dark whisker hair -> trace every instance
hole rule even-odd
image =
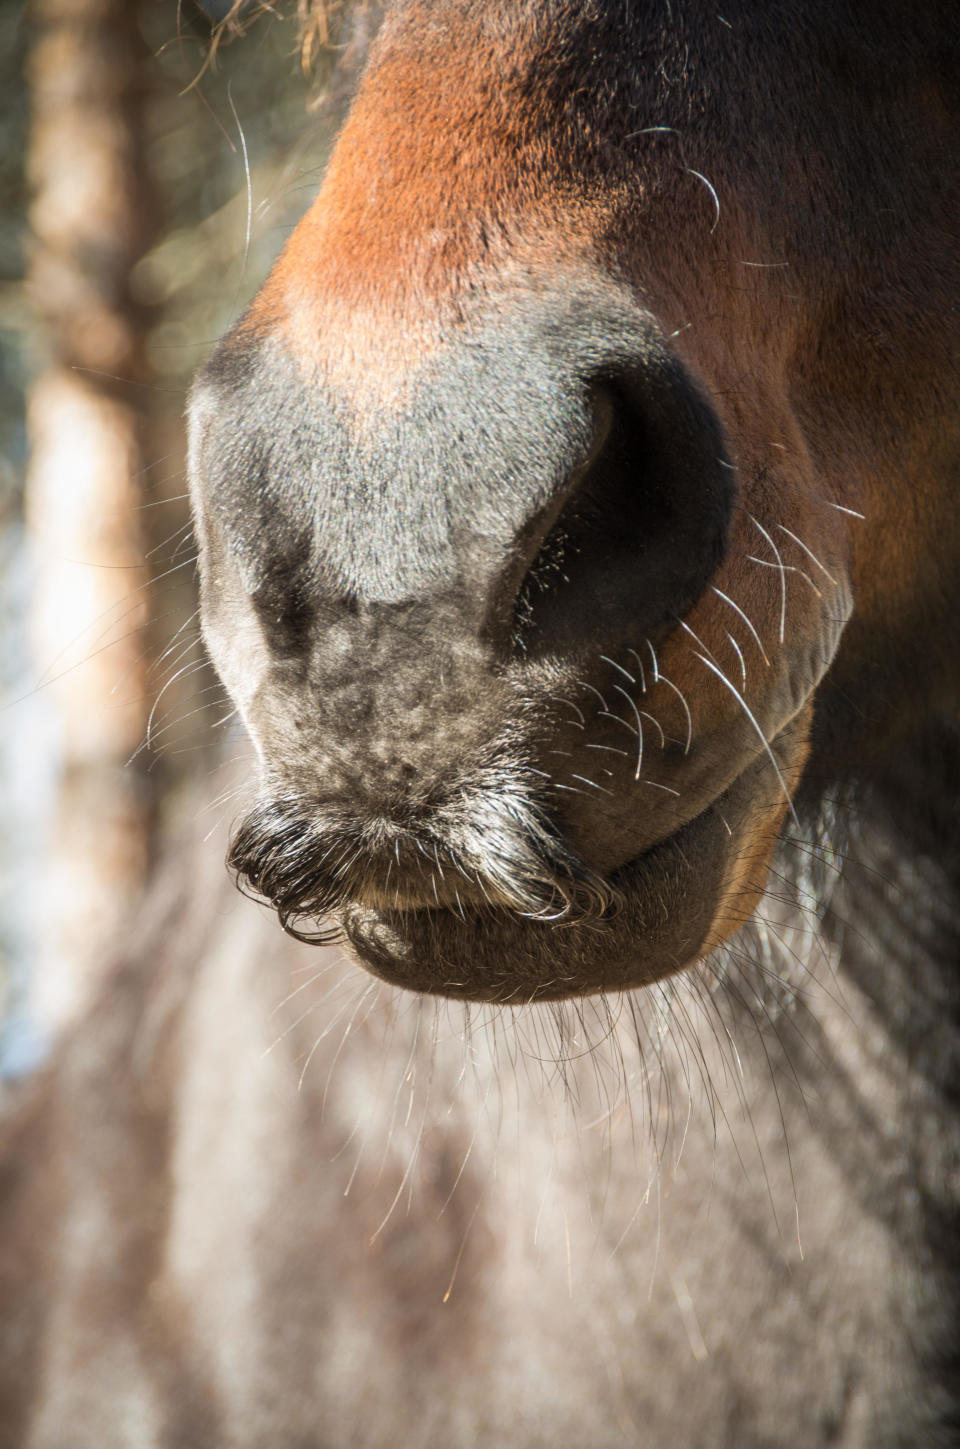
[[[524,785],[504,779],[460,791],[451,799],[401,823],[382,819],[359,820],[355,814],[289,789],[265,795],[238,828],[229,849],[228,862],[242,891],[273,905],[284,929],[298,940],[324,945],[340,937],[339,925],[326,921],[364,895],[366,887],[379,881],[386,890],[388,860],[393,870],[403,857],[422,867],[424,858],[431,864],[429,879],[446,881],[447,869],[482,896],[480,910],[509,909],[526,918],[563,923],[609,915],[618,907],[618,893],[609,881],[586,866],[553,828],[544,809]],[[454,880],[448,886],[459,913],[466,910]]]

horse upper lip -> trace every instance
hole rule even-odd
[[[538,802],[515,783],[501,779],[498,787],[472,793],[462,791],[432,812],[429,829],[423,821],[402,826],[382,819],[364,818],[297,796],[264,799],[242,824],[231,845],[230,863],[242,881],[274,904],[285,922],[335,913],[353,904],[392,910],[443,908],[462,912],[465,906],[508,909],[531,918],[552,919],[600,914],[613,904],[614,894],[607,881],[573,851]]]

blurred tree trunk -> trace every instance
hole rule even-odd
[[[39,674],[55,705],[58,778],[45,877],[37,884],[44,910],[34,1004],[42,1026],[55,1032],[74,1016],[94,988],[109,945],[144,880],[149,850],[151,803],[144,767],[125,765],[143,739],[147,716],[146,669],[147,578],[142,545],[143,390],[143,318],[131,295],[130,273],[152,238],[143,115],[152,57],[140,34],[136,0],[34,0],[28,11],[32,39],[28,75],[32,103],[27,172],[32,189],[29,281],[33,304],[45,327],[46,361],[31,386],[27,411],[31,459],[27,482],[27,519],[35,582],[31,639]]]

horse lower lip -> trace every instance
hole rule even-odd
[[[560,997],[581,992],[644,983],[688,963],[702,945],[713,911],[687,911],[681,928],[679,909],[661,910],[664,881],[706,826],[703,816],[673,837],[616,873],[623,885],[624,902],[618,913],[584,922],[554,923],[522,918],[507,911],[469,912],[429,909],[396,913],[347,909],[342,919],[349,942],[363,965],[397,985],[423,992],[485,1000],[514,1001]]]
[[[769,760],[764,755],[753,761],[721,796],[667,839],[615,870],[609,878],[622,903],[614,913],[581,921],[549,923],[497,910],[458,912],[432,908],[403,912],[347,907],[339,919],[355,955],[370,971],[398,986],[420,992],[478,1000],[516,1003],[643,986],[683,969],[715,943],[711,938],[720,910],[732,888],[733,865],[745,852],[763,864],[764,842],[775,838],[765,822],[771,811],[786,809],[785,801],[771,797]],[[793,745],[794,728],[790,725],[784,733]]]
[[[721,828],[708,811],[662,844],[618,870],[611,883],[620,887],[624,902],[616,912],[586,921],[552,922],[521,917],[506,910],[463,911],[429,908],[405,912],[347,909],[342,920],[349,942],[362,963],[394,984],[418,991],[484,1000],[515,1001],[556,998],[582,992],[645,984],[688,963],[701,948],[713,915],[712,901],[718,890],[720,857],[714,837]],[[667,905],[666,894],[685,863],[704,881],[695,909],[688,900],[681,913],[679,896]]]

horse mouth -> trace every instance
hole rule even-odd
[[[493,904],[396,909],[352,903],[340,908],[334,916],[354,955],[369,971],[394,985],[418,992],[478,1001],[516,1004],[641,987],[683,970],[718,946],[747,920],[762,893],[773,849],[790,804],[765,755],[753,760],[713,802],[669,836],[608,874],[610,904],[602,913],[539,920]],[[796,719],[773,742],[785,772],[796,783],[806,754],[804,721]]]

